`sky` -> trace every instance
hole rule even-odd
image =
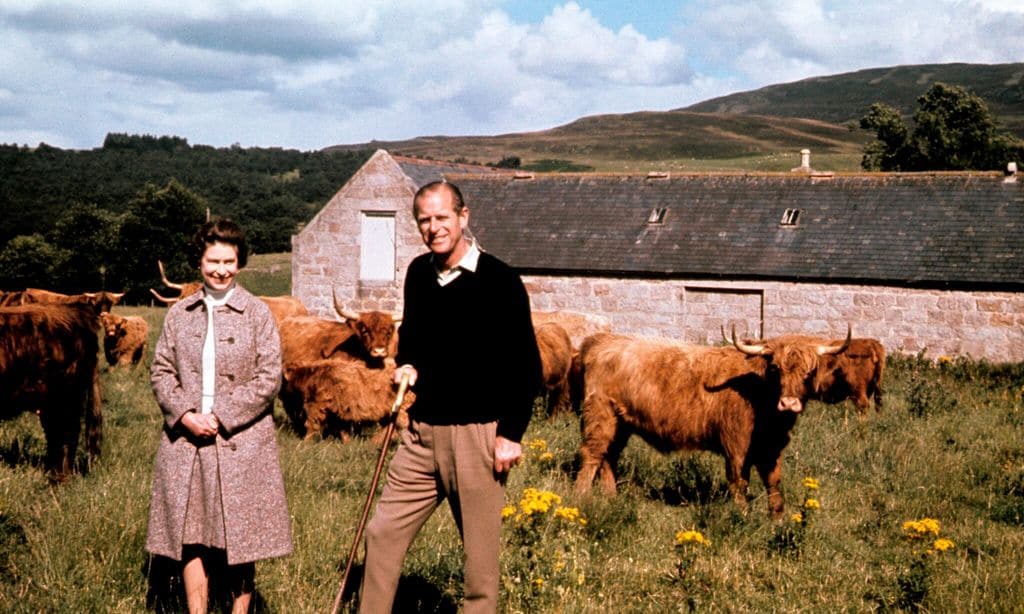
[[[107,132],[183,136],[194,145],[292,148],[307,151],[334,145],[438,135],[491,135],[549,129],[588,115],[676,109],[718,96],[806,78],[895,65],[958,62],[983,63],[1024,62],[1024,0],[576,0],[572,1],[512,0],[147,0],[141,3],[124,0],[0,0],[0,143],[88,150],[101,145]]]

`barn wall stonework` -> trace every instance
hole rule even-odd
[[[997,362],[1024,361],[1024,296],[1018,293],[921,290],[874,286],[811,284],[779,282],[712,282],[704,280],[635,280],[537,276],[523,276],[535,311],[573,310],[608,316],[614,331],[627,334],[671,337],[690,343],[719,343],[722,325],[728,330],[735,324],[737,334],[770,337],[791,332],[842,338],[850,322],[855,336],[878,338],[890,352],[917,353],[923,350],[933,359],[943,355],[982,358]]]

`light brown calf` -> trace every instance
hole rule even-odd
[[[122,316],[112,313],[104,312],[99,315],[104,334],[104,351],[108,364],[113,367],[124,367],[138,365],[145,355],[148,342],[149,329],[148,324],[141,316]]]

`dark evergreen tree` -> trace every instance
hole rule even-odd
[[[188,264],[187,257],[191,240],[198,228],[206,220],[207,202],[177,181],[172,181],[162,188],[149,185],[130,203],[128,212],[120,227],[120,234],[112,264],[108,272],[108,285],[121,288],[127,293],[124,302],[147,302],[151,299],[148,288],[166,291],[160,279],[157,261],[163,261],[169,279],[178,282],[196,280],[199,274]]]

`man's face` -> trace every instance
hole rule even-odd
[[[445,266],[455,266],[467,247],[463,240],[463,232],[468,223],[468,208],[464,207],[457,214],[452,196],[447,189],[438,189],[422,195],[415,203],[414,214],[422,238],[425,244]]]

